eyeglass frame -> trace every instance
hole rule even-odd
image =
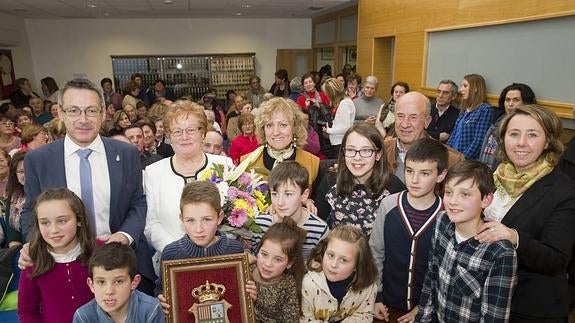
[[[346,148],[342,148],[344,156],[345,157],[350,158],[354,158],[357,156],[358,152],[361,158],[368,158],[373,157],[374,153],[379,152],[380,149],[370,148],[364,148],[357,150],[358,149]],[[349,155],[348,152],[350,152],[352,151],[354,152],[353,156]],[[369,152],[369,154],[367,155],[362,154],[362,150],[365,154],[365,152]]]
[[[69,107],[62,107],[61,109],[67,117],[72,118],[76,118],[80,117],[83,113],[88,117],[93,117],[91,118],[97,117],[102,114],[104,110],[100,107],[96,106],[91,106],[84,108],[86,109],[80,109],[82,108],[76,106],[73,106]],[[79,112],[71,114],[72,110],[73,109],[79,111]],[[90,109],[96,110],[97,109],[99,111],[95,112],[89,112]]]
[[[2,121],[1,123],[0,121],[0,125],[9,126],[14,126],[15,124],[15,122],[11,121]]]
[[[204,127],[200,126],[196,126],[194,127],[190,127],[183,129],[171,130],[170,132],[170,136],[176,137],[180,137],[183,136],[184,132],[189,135],[192,136],[198,133]]]

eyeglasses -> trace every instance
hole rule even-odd
[[[69,117],[74,118],[78,117],[84,112],[87,117],[96,117],[100,115],[102,111],[103,110],[98,107],[89,107],[83,110],[77,107],[67,107],[69,108],[64,108],[62,109],[65,114]]]
[[[15,123],[11,121],[7,121],[3,122],[0,122],[0,125],[7,126],[9,127],[14,125]]]
[[[344,148],[344,156],[349,158],[353,158],[354,157],[359,153],[360,157],[365,158],[371,157],[374,153],[376,151],[378,151],[376,149],[366,148],[358,150],[349,148]]]
[[[185,133],[191,136],[196,134],[203,128],[198,126],[199,127],[191,127],[184,129],[175,129],[171,131],[171,135],[174,137],[179,137],[181,136]]]

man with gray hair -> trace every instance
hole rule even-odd
[[[377,77],[373,76],[367,76],[363,83],[362,89],[363,95],[359,96],[352,100],[356,108],[355,123],[360,122],[367,122],[371,124],[375,124],[377,114],[381,106],[385,102],[380,98],[375,96],[377,89],[378,85],[378,81]]]
[[[452,103],[457,99],[458,87],[452,80],[441,80],[437,88],[436,102],[432,104],[431,111],[432,120],[427,129],[429,135],[435,139],[445,142],[447,141],[452,131],[460,111]]]

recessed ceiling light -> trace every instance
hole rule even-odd
[[[233,14],[236,16],[239,16],[244,15],[240,12],[238,12]]]
[[[244,8],[249,8],[252,6],[249,4],[242,4],[241,7]]]
[[[94,4],[87,4],[87,7],[90,8],[95,8],[98,7]]]
[[[103,16],[110,16],[110,13],[103,13]]]
[[[173,0],[164,0],[164,2],[163,0],[164,4],[172,4],[173,2]]]

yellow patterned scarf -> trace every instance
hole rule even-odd
[[[522,194],[536,182],[543,177],[551,172],[554,168],[543,158],[528,169],[520,172],[518,172],[513,164],[508,162],[499,164],[499,165],[493,175],[497,190],[502,189],[510,196],[514,198]]]
[[[275,160],[274,164],[272,168],[274,168],[280,163],[292,156],[294,153],[295,149],[294,145],[292,145],[288,146],[288,148],[281,150],[276,150],[271,147],[272,146],[266,145],[266,149],[269,156],[273,158]]]

